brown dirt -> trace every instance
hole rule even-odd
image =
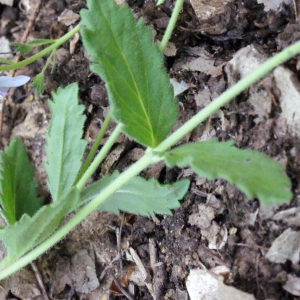
[[[147,178],[153,176],[165,183],[174,182],[177,178],[188,177],[192,182],[190,190],[182,201],[182,206],[171,216],[160,216],[149,218],[128,215],[116,216],[105,213],[94,212],[57,245],[35,261],[35,272],[31,265],[2,282],[3,289],[0,293],[0,299],[43,299],[41,285],[51,299],[128,299],[121,291],[116,297],[118,288],[110,286],[115,277],[124,282],[126,292],[130,291],[133,299],[174,299],[189,299],[186,284],[187,277],[191,269],[204,268],[211,269],[217,266],[226,266],[225,283],[243,291],[254,295],[255,299],[298,299],[295,292],[289,293],[283,287],[289,277],[299,275],[299,251],[295,250],[298,260],[292,262],[290,257],[281,263],[268,261],[266,254],[277,236],[289,228],[296,231],[300,225],[297,221],[300,190],[300,140],[289,132],[281,117],[278,89],[272,76],[268,80],[258,83],[255,89],[244,92],[187,137],[185,141],[197,141],[204,138],[216,137],[221,141],[234,139],[238,147],[249,148],[263,152],[284,164],[293,186],[293,199],[290,203],[266,208],[256,200],[249,200],[238,190],[223,180],[209,181],[196,175],[188,170],[170,169],[160,164],[147,169],[141,174]],[[223,8],[217,7],[212,16],[206,20],[198,19],[189,1],[185,2],[171,42],[177,53],[165,54],[165,64],[171,77],[189,84],[188,90],[178,96],[180,103],[180,116],[179,125],[189,118],[239,78],[237,71],[226,72],[224,67],[241,48],[251,45],[268,57],[298,39],[299,25],[295,20],[294,4],[282,6],[276,13],[263,11],[263,5],[253,0],[231,0]],[[85,126],[87,139],[91,144],[107,109],[108,103],[104,84],[99,77],[91,73],[84,49],[79,39],[72,54],[68,42],[57,53],[57,63],[54,73],[47,72],[45,94],[39,98],[32,101],[18,99],[23,89],[16,90],[5,109],[3,132],[0,142],[3,150],[13,136],[20,136],[24,142],[36,169],[36,176],[40,181],[40,193],[49,199],[49,194],[45,185],[46,177],[43,165],[45,159],[44,136],[51,117],[47,104],[50,92],[77,80],[80,88],[80,102],[86,106],[87,121]],[[85,0],[49,0],[42,3],[41,9],[31,28],[28,38],[56,38],[69,31],[70,27],[57,19],[66,8],[78,14],[85,5]],[[156,39],[160,39],[168,22],[174,2],[167,0],[164,6],[156,7],[154,1],[128,0],[129,5],[137,18],[143,16],[156,34]],[[16,0],[15,6],[11,7],[0,5],[1,21],[1,34],[11,41],[20,41],[29,20],[32,9],[21,11]],[[142,151],[141,147],[123,136],[115,146],[109,158],[95,179],[105,170],[122,170],[138,158]],[[254,93],[262,90],[271,95],[269,107],[262,112],[248,99]],[[17,72],[30,76],[36,75],[46,62],[44,58]],[[147,274],[147,279],[135,279],[134,274],[140,274],[136,261],[132,261],[133,251],[139,256]],[[285,65],[299,77],[297,57]],[[296,212],[283,218],[274,218],[274,214],[294,208]],[[195,59],[202,56],[209,65],[205,67],[203,60],[196,64]],[[210,215],[209,226],[205,227],[203,217]],[[42,284],[38,284],[36,276],[39,272]],[[193,68],[183,66],[191,60]],[[198,16],[204,11],[201,7],[196,11]],[[218,1],[211,1],[211,5],[217,5]],[[155,258],[156,266],[149,260]],[[32,1],[32,7],[40,1]]]

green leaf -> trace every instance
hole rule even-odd
[[[48,160],[45,166],[48,176],[48,186],[54,202],[68,194],[76,178],[78,172],[81,166],[81,161],[84,151],[87,142],[81,139],[83,132],[83,126],[86,118],[83,114],[84,106],[78,104],[78,87],[77,83],[73,83],[64,88],[59,88],[57,93],[52,93],[53,101],[49,101],[49,104],[52,116],[50,127],[46,137],[46,152]]]
[[[135,139],[140,143],[153,148],[167,136],[177,119],[177,101],[174,97],[166,71],[162,66],[162,56],[156,44],[154,44],[151,29],[145,26],[142,18],[136,25],[133,16],[126,3],[118,7],[114,0],[88,0],[87,5],[90,10],[81,10],[82,23],[81,32],[84,45],[92,55],[91,60],[97,63],[91,66],[92,70],[101,76],[106,83],[113,116],[116,120],[124,125],[123,130],[126,134]]]
[[[15,54],[21,55],[25,55],[32,51],[33,49],[35,47],[27,44],[25,44],[14,42],[15,43],[11,43],[11,46],[16,47],[16,49],[14,51]]]
[[[0,63],[2,63],[10,65],[15,64],[15,62],[10,60],[6,59],[0,57]]]
[[[13,224],[21,218],[24,214],[28,214],[29,216],[33,216],[37,210],[43,205],[43,199],[38,197],[37,182],[33,180],[34,174],[34,169],[30,162],[24,146],[19,138],[14,138],[5,149],[1,156],[0,183],[0,188],[1,192],[0,197],[0,201],[2,208],[1,214],[5,219],[8,224]]]
[[[30,250],[51,236],[61,223],[64,217],[70,212],[76,208],[79,198],[78,190],[74,187],[66,197],[57,202],[42,207],[32,218],[27,215],[23,215],[19,221],[12,225],[6,227],[0,231],[0,238],[5,244],[7,251],[7,255],[4,261],[1,261],[0,268],[3,267],[17,259]]]
[[[104,176],[99,180],[86,187],[81,191],[80,196],[80,206],[85,204],[93,199],[107,186],[119,176],[119,171],[116,171],[112,173],[114,174],[108,174]]]
[[[264,203],[269,204],[276,202],[281,202],[290,200],[292,195],[290,191],[291,183],[286,175],[283,167],[263,154],[249,150],[243,150],[233,147],[234,142],[230,141],[220,143],[215,139],[207,141],[183,145],[165,153],[165,160],[167,165],[171,167],[175,165],[180,167],[189,166],[198,174],[206,177],[210,179],[217,177],[223,178],[236,185],[241,190],[251,199],[256,196]]]
[[[49,44],[52,44],[56,42],[56,40],[50,39],[35,39],[30,41],[26,44],[30,45],[34,45],[35,47]]]
[[[185,179],[180,180],[173,184],[161,184],[153,178],[147,181],[141,177],[135,177],[126,184],[98,207],[99,210],[111,212],[117,214],[121,211],[125,211],[130,213],[148,216],[152,216],[155,214],[172,214],[170,210],[175,209],[180,207],[178,200],[181,200],[187,191],[190,183],[189,180]],[[107,175],[97,182],[94,183],[83,190],[80,196],[82,203],[89,201],[96,197],[101,191],[105,187],[118,176],[118,172],[115,172],[111,175]]]
[[[41,95],[44,91],[44,74],[43,72],[39,74],[38,74],[34,77],[32,82],[30,86],[30,89],[35,89],[36,87],[36,93],[37,97]]]
[[[55,42],[55,40],[45,39],[36,39],[31,41],[26,44],[18,43],[17,42],[11,43],[11,46],[18,47],[13,51],[19,55],[23,55],[27,54],[33,50],[36,47],[44,45],[51,44]]]

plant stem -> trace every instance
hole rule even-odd
[[[154,162],[152,156],[150,152],[146,154],[138,161],[121,174],[120,176],[104,189],[98,196],[85,206],[77,213],[64,225],[59,229],[49,238],[34,249],[15,262],[8,266],[4,269],[0,271],[0,281],[28,264],[46,251],[58,242],[83,220],[103,202],[132,178],[135,176],[148,166]]]
[[[158,0],[157,2],[157,6],[163,4],[164,2],[164,0]]]
[[[106,156],[108,152],[121,132],[122,124],[118,124],[117,126],[106,142],[104,146],[103,146],[98,154],[91,164],[82,176],[76,185],[76,186],[80,192],[84,186],[89,179],[98,167],[102,161]]]
[[[0,66],[0,71],[6,71],[21,68],[35,61],[43,56],[59,47],[61,45],[69,39],[79,31],[80,25],[79,23],[76,27],[75,27],[69,32],[59,39],[54,43],[48,47],[44,49],[32,56],[24,60],[14,64],[7,66]]]
[[[159,48],[161,52],[164,52],[165,49],[167,44],[169,41],[173,31],[181,9],[184,0],[176,0],[176,3],[170,20],[166,30],[164,34],[163,38],[159,46]],[[159,1],[158,4],[160,4]]]
[[[56,51],[56,49],[53,49],[51,53],[47,59],[45,64],[41,72],[42,73],[44,73],[46,70],[52,59],[52,58]]]
[[[155,151],[162,152],[167,150],[178,142],[182,138],[188,133],[194,129],[202,122],[210,116],[216,111],[227,103],[233,98],[246,89],[255,82],[259,79],[264,76],[274,68],[280,64],[284,62],[300,52],[300,40],[298,42],[287,48],[278,54],[273,57],[269,59],[253,72],[246,77],[242,79],[233,86],[219,96],[183,125],[160,144],[155,148]]]
[[[111,113],[109,112],[106,117],[99,132],[93,145],[86,159],[77,176],[76,183],[80,180],[86,170],[87,170],[91,163],[101,143],[103,137],[111,120]]]
[[[27,254],[4,269],[0,271],[0,280],[10,275],[20,269],[45,252],[59,241],[86,217],[102,203],[127,182],[152,163],[159,161],[159,157],[152,155],[156,152],[164,152],[180,140],[184,135],[192,130],[207,117],[226,103],[261,77],[266,74],[278,65],[300,52],[300,41],[299,41],[267,61],[254,72],[238,82],[237,84],[224,93],[205,108],[171,135],[153,150],[148,149],[143,157],[125,171],[115,180],[109,185],[94,199],[84,207],[70,220],[57,231],[49,238]]]

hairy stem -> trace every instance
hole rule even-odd
[[[300,40],[298,42],[287,48],[273,57],[269,59],[253,72],[246,77],[242,79],[233,86],[223,93],[183,125],[160,144],[155,148],[155,151],[162,152],[167,150],[179,141],[183,137],[194,129],[201,123],[210,116],[216,111],[227,103],[233,98],[246,89],[255,82],[259,79],[264,76],[274,68],[298,53],[300,53]]]
[[[157,162],[160,158],[154,155],[157,152],[163,152],[167,150],[176,143],[189,132],[215,111],[253,83],[273,69],[275,67],[300,52],[300,41],[299,41],[267,61],[254,72],[238,82],[237,84],[224,93],[205,108],[171,135],[164,141],[154,149],[147,149],[146,154],[138,161],[121,174],[119,177],[110,184],[94,199],[84,207],[70,220],[57,231],[48,239],[24,256],[4,269],[0,271],[0,280],[10,275],[28,264],[46,251],[58,242],[86,217],[115,192],[131,179],[148,166],[153,163]],[[80,185],[82,187],[84,180]]]
[[[12,64],[8,66],[0,66],[0,71],[6,71],[21,68],[33,62],[57,48],[73,36],[79,31],[80,25],[81,24],[79,24],[69,32],[59,39],[55,41],[56,42],[32,56],[24,60],[17,63]]]
[[[111,120],[111,113],[109,112],[106,117],[99,132],[93,145],[85,161],[78,174],[76,181],[76,183],[79,181],[90,165],[101,143],[103,137]]]
[[[98,167],[102,161],[106,156],[108,152],[121,132],[122,124],[118,124],[116,128],[115,128],[113,132],[108,139],[105,144],[101,149],[97,156],[96,156],[94,160],[82,176],[76,185],[77,188],[80,192],[84,186],[89,179]]]
[[[120,176],[104,189],[98,196],[85,206],[78,212],[64,225],[59,229],[49,238],[27,254],[4,269],[0,271],[0,281],[28,264],[46,251],[53,246],[58,242],[83,220],[103,202],[120,188],[127,182],[152,163],[153,163],[153,159],[151,153],[147,153],[147,154],[121,174]]]
[[[169,41],[173,31],[179,15],[184,0],[176,0],[176,3],[170,20],[166,30],[164,34],[163,38],[159,46],[160,51],[163,52],[164,52],[165,49],[167,44]]]
[[[49,65],[52,59],[54,54],[55,54],[56,50],[57,49],[54,49],[49,56],[46,61],[45,65],[42,70],[41,73],[44,73]]]

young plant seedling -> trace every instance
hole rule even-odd
[[[162,185],[155,179],[146,180],[138,176],[141,171],[150,165],[162,160],[170,167],[176,165],[180,167],[189,166],[195,173],[208,178],[221,177],[234,184],[250,198],[257,197],[264,203],[283,202],[291,199],[290,182],[281,166],[264,155],[253,151],[236,149],[231,141],[220,143],[216,140],[175,146],[181,139],[222,106],[280,63],[300,52],[300,43],[293,45],[268,61],[250,75],[228,90],[170,135],[170,132],[177,120],[178,103],[173,94],[166,71],[163,66],[161,50],[165,47],[153,43],[151,29],[145,26],[142,19],[135,23],[132,13],[124,3],[119,8],[113,0],[87,0],[88,9],[81,10],[80,31],[84,45],[91,56],[91,69],[105,81],[109,97],[110,112],[98,136],[86,163],[81,164],[86,143],[82,138],[85,119],[83,115],[83,106],[78,104],[78,87],[76,82],[51,94],[53,100],[49,102],[52,118],[46,140],[48,186],[53,202],[40,208],[40,200],[36,195],[35,183],[30,185],[32,173],[24,179],[19,173],[19,168],[27,159],[19,141],[13,141],[1,156],[1,162],[8,162],[13,153],[20,152],[19,158],[15,162],[15,168],[12,172],[8,163],[2,165],[0,176],[2,197],[1,202],[3,209],[1,213],[7,219],[7,227],[0,229],[0,238],[7,248],[7,256],[0,266],[0,280],[24,266],[43,253],[60,240],[95,209],[117,213],[121,210],[148,216],[156,213],[163,214],[171,214],[171,210],[179,207],[179,201],[188,190],[189,183],[188,179],[180,180],[170,185]],[[87,187],[86,184],[114,143],[121,131],[147,148],[143,157],[120,174],[116,172],[107,175]],[[12,209],[13,205],[18,206],[21,202],[17,193],[12,196],[12,186],[18,190],[18,185],[9,184],[18,180],[29,188],[35,201],[32,209],[23,208],[11,218],[6,217]],[[118,123],[115,129],[97,155],[93,159],[111,117]],[[76,211],[75,215],[57,230],[64,217],[71,211]],[[177,15],[182,4],[181,0],[176,3]],[[49,48],[53,51],[58,44],[56,40]]]

